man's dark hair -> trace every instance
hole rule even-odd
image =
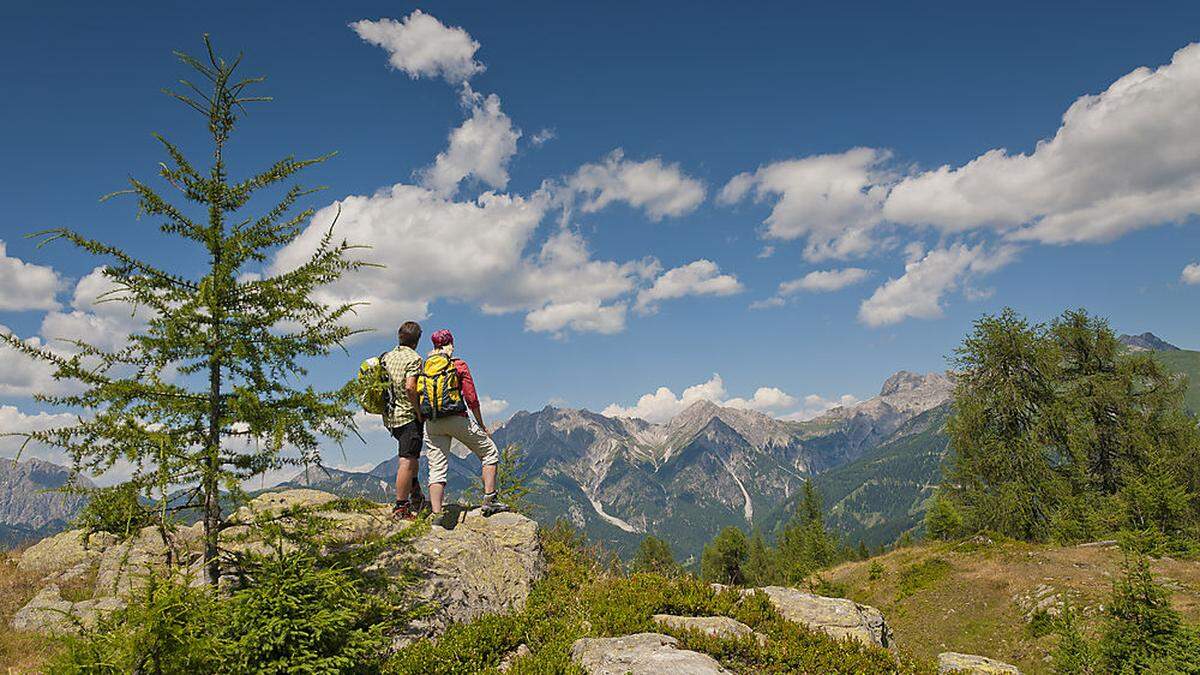
[[[418,323],[411,321],[407,321],[401,325],[398,331],[398,339],[400,345],[412,348],[416,348],[422,333],[422,329]]]

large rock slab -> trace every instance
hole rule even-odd
[[[945,652],[938,655],[938,674],[959,673],[969,675],[1020,675],[1018,668],[1010,664],[981,656],[949,652]]]
[[[749,593],[762,590],[785,619],[822,631],[836,638],[851,637],[869,646],[894,649],[893,632],[878,609],[846,599],[820,596],[785,587],[769,586],[743,591]]]
[[[673,675],[727,675],[731,672],[725,669],[712,657],[697,652],[678,649],[678,642],[674,637],[653,633],[642,633],[622,637],[606,638],[581,638],[572,645],[571,658],[590,675],[660,675],[666,673]]]
[[[115,543],[116,537],[106,533],[97,533],[85,539],[83,530],[76,529],[63,532],[42,540],[26,549],[18,559],[17,566],[21,571],[39,574],[46,578],[59,576],[82,565],[94,562],[107,547]]]
[[[729,617],[719,616],[707,616],[701,617],[657,614],[652,617],[655,622],[671,628],[687,630],[695,630],[710,636],[723,639],[748,637],[757,635],[748,625]]]
[[[430,603],[435,611],[432,615],[415,622],[408,637],[438,635],[449,623],[470,621],[486,614],[508,612],[523,606],[534,584],[544,573],[544,562],[536,521],[515,513],[501,513],[485,518],[477,508],[468,512],[456,511],[449,527],[435,527],[415,540],[410,550],[404,547],[383,552],[368,569],[379,570],[392,575],[415,574],[418,580],[414,593],[418,599]]]
[[[18,630],[34,631],[53,634],[61,634],[74,632],[81,626],[89,628],[94,627],[99,618],[108,613],[124,606],[123,601],[115,597],[109,597],[73,602],[63,599],[59,587],[52,584],[41,591],[27,604],[15,613],[11,621],[11,626]]]

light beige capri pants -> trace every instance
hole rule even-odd
[[[424,427],[424,441],[429,468],[429,483],[447,483],[448,457],[453,440],[458,440],[481,460],[484,466],[499,464],[500,459],[498,450],[493,440],[476,425],[471,423],[466,416],[452,415],[445,417],[426,421]]]

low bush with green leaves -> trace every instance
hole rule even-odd
[[[641,632],[662,632],[679,638],[681,648],[708,653],[734,672],[775,673],[813,672],[828,673],[932,673],[932,669],[909,658],[851,641],[839,641],[783,619],[763,593],[744,596],[733,590],[719,591],[692,575],[665,576],[653,572],[624,574],[611,568],[602,552],[588,547],[569,527],[560,524],[544,533],[543,542],[548,561],[548,574],[535,588],[522,612],[503,616],[492,616],[452,627],[437,640],[420,640],[395,655],[385,666],[385,672],[424,675],[491,672],[522,643],[530,647],[530,654],[514,661],[509,673],[582,673],[569,657],[572,644],[579,638],[620,636]],[[653,622],[652,615],[660,613],[699,616],[721,615],[736,618],[768,638],[762,643],[755,639],[717,639],[692,631],[671,629]]]
[[[75,519],[75,526],[84,530],[87,536],[101,532],[110,533],[122,538],[128,538],[155,520],[154,515],[142,501],[136,485],[132,483],[123,483],[114,486],[85,491],[88,500]]]

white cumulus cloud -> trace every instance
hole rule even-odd
[[[557,137],[557,132],[551,128],[543,128],[534,134],[530,139],[531,144],[537,147],[539,147],[553,140]]]
[[[53,268],[29,263],[15,257],[8,256],[5,242],[0,239],[0,311],[47,310],[58,308],[56,295],[63,286],[63,281],[60,276]]]
[[[816,394],[810,394],[804,398],[799,410],[783,416],[783,419],[794,421],[806,421],[817,417],[837,407],[849,407],[862,402],[859,398],[849,394],[845,394],[833,399],[828,399]]]
[[[75,414],[41,412],[30,414],[23,412],[15,406],[7,405],[0,405],[0,430],[6,433],[24,433],[49,430],[57,428],[73,426],[79,421]],[[34,443],[27,444],[22,452],[25,439],[19,436],[0,436],[0,457],[15,457],[20,453],[21,460],[33,457],[69,466],[70,460],[61,450]]]
[[[627,304],[625,300],[658,267],[652,259],[623,262],[595,260],[580,234],[561,228],[538,245],[534,236],[550,204],[543,192],[527,197],[486,193],[472,201],[455,201],[423,187],[399,184],[370,196],[353,196],[343,199],[336,233],[352,242],[371,242],[372,248],[363,257],[386,266],[348,274],[323,291],[325,302],[367,301],[351,321],[361,327],[391,327],[405,320],[426,318],[430,303],[438,299],[474,303],[487,313],[525,312],[527,330],[560,334],[567,330],[611,333],[623,330]],[[272,265],[273,273],[291,269],[307,258],[333,219],[337,206],[331,205],[317,212],[305,233],[277,255]]]
[[[652,220],[684,215],[694,210],[705,199],[705,189],[700,181],[683,173],[678,164],[668,164],[657,158],[640,161],[625,160],[623,149],[616,149],[600,163],[584,164],[567,181],[567,187],[585,197],[581,209],[585,212],[595,212],[615,202],[623,202],[635,208],[643,209]]]
[[[463,179],[473,177],[494,188],[501,189],[506,187],[509,179],[508,165],[516,150],[521,131],[513,126],[512,121],[501,109],[500,99],[494,94],[486,96],[473,92],[464,84],[463,103],[470,111],[470,117],[450,133],[448,148],[437,155],[433,165],[422,171],[422,181],[424,185],[445,194],[453,194]]]
[[[706,259],[701,259],[691,263],[666,271],[654,281],[653,285],[638,293],[635,307],[640,313],[647,314],[657,311],[657,303],[665,300],[697,295],[727,296],[743,291],[743,286],[734,275],[721,273],[718,265]]]
[[[850,267],[848,268],[813,271],[800,278],[782,282],[779,286],[775,295],[767,299],[755,301],[750,305],[750,309],[761,309],[784,306],[790,297],[802,292],[832,292],[859,283],[870,276],[870,271],[860,268]]]
[[[1012,153],[1004,149],[993,149],[960,167],[945,166],[907,178],[894,186],[882,212],[889,221],[918,225],[932,225],[949,232],[992,227],[1015,239],[1057,244],[1110,241],[1134,229],[1183,220],[1200,212],[1200,43],[1176,51],[1170,63],[1156,69],[1137,68],[1098,94],[1081,96],[1068,108],[1054,137],[1039,142],[1031,153]]]
[[[496,399],[486,395],[480,397],[480,407],[482,412],[488,420],[499,417],[505,411],[510,407],[509,402],[503,399]]]
[[[480,45],[461,27],[448,27],[436,18],[417,9],[401,21],[385,18],[376,21],[364,20],[351,23],[350,27],[366,42],[383,48],[388,52],[390,65],[414,78],[425,77],[442,77],[452,83],[462,83],[485,69],[474,57]]]
[[[829,292],[838,290],[861,282],[869,276],[870,272],[862,268],[850,267],[848,268],[813,271],[798,279],[781,283],[779,289],[779,295],[791,295],[801,291],[814,292]]]
[[[670,388],[663,386],[653,392],[642,395],[632,406],[625,406],[615,403],[608,405],[601,413],[607,416],[639,418],[654,423],[661,423],[670,419],[698,401],[707,401],[724,407],[753,410],[788,420],[808,420],[838,405],[852,405],[859,401],[856,397],[846,394],[834,400],[829,400],[815,394],[799,397],[794,396],[777,387],[758,387],[751,398],[729,397],[722,377],[715,373],[709,380],[686,388],[678,396]]]
[[[872,231],[882,222],[880,210],[887,195],[883,165],[890,155],[887,151],[859,147],[842,153],[819,155],[770,163],[755,171],[737,175],[726,184],[718,195],[718,202],[730,204],[743,200],[752,193],[757,201],[773,201],[772,211],[765,221],[764,236],[769,239],[784,240],[806,239],[805,257],[810,260],[861,257],[880,245]]]
[[[1181,281],[1186,284],[1191,285],[1200,284],[1200,263],[1190,263],[1184,267],[1181,273]]]
[[[0,396],[29,397],[37,393],[54,394],[64,393],[70,389],[65,383],[58,382],[53,378],[54,368],[43,361],[36,360],[27,355],[12,348],[7,344],[0,344]],[[42,348],[46,345],[38,336],[21,339],[27,345],[34,348]],[[0,333],[7,335],[16,335],[8,326],[0,325]]]
[[[122,300],[118,288],[104,273],[105,267],[101,266],[94,269],[78,281],[73,293],[70,311],[51,311],[43,317],[40,333],[52,348],[65,351],[73,351],[73,347],[64,340],[79,339],[104,350],[115,351],[124,347],[127,343],[129,335],[144,328],[147,317],[145,309],[137,309]]]
[[[957,289],[966,277],[990,273],[1015,259],[1017,248],[1007,245],[991,251],[982,244],[971,246],[959,243],[948,247],[935,249],[921,255],[912,255],[902,276],[888,280],[860,305],[859,318],[864,324],[874,327],[896,323],[908,318],[928,319],[941,317],[943,313],[943,299],[946,294]]]

